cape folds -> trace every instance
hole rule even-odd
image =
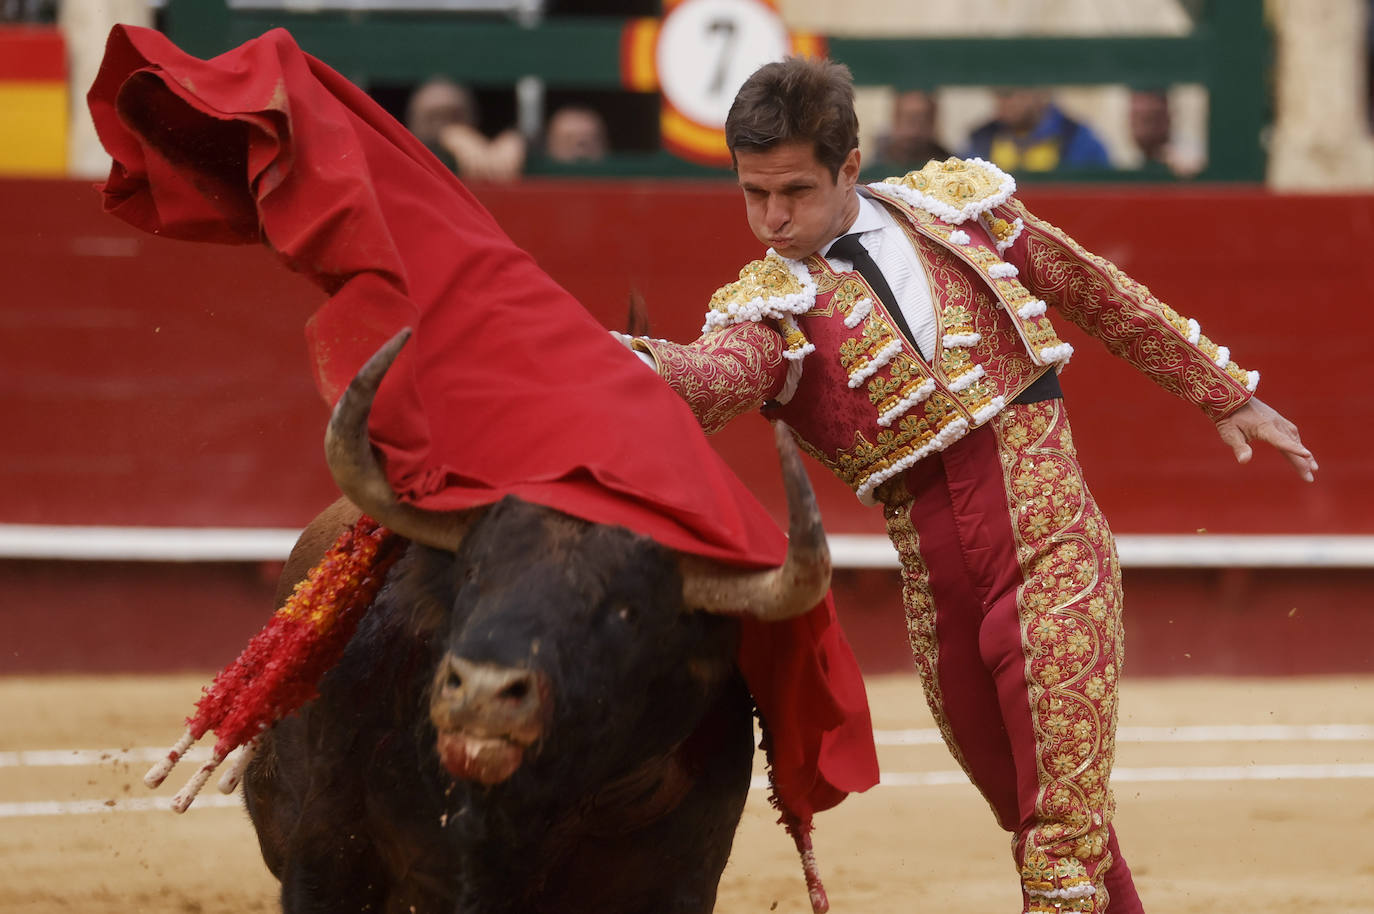
[[[99,135],[115,162],[103,190],[105,210],[147,232],[194,241],[268,244],[288,267],[310,278],[328,297],[306,326],[318,385],[331,404],[367,357],[404,325],[416,331],[378,393],[369,430],[401,498],[423,508],[452,509],[492,503],[509,493],[597,523],[620,524],[672,548],[749,567],[777,565],[785,555],[785,536],[709,445],[687,407],[511,241],[459,180],[366,94],[275,30],[206,62],[187,55],[155,30],[116,26],[88,100]],[[771,732],[773,771],[781,801],[802,820],[877,782],[877,766],[862,679],[829,600],[790,623],[746,622],[739,661]]]

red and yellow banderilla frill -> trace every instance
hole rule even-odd
[[[143,778],[149,787],[158,787],[191,745],[212,729],[218,736],[210,758],[175,796],[171,805],[176,812],[185,812],[217,766],[237,747],[249,745],[263,731],[316,696],[319,679],[335,665],[383,583],[391,564],[403,553],[405,540],[365,515],[341,535],[259,633],[252,638],[241,654],[206,687],[183,736]],[[251,751],[251,747],[220,784],[225,793],[234,790]]]

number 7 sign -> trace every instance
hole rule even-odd
[[[622,81],[631,91],[660,91],[662,99],[660,124],[663,148],[682,158],[705,165],[730,165],[724,138],[725,119],[738,87],[758,66],[792,55],[823,56],[825,43],[821,36],[787,30],[772,0],[665,0],[664,19],[637,19],[628,24],[622,39]]]

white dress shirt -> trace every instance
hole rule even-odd
[[[845,234],[860,234],[859,241],[869,253],[887,281],[921,351],[928,359],[935,352],[937,324],[928,281],[912,244],[891,214],[884,207],[859,194],[859,215]],[[833,269],[843,272],[853,271],[853,265],[849,260],[826,257]],[[834,240],[825,246],[827,253]]]

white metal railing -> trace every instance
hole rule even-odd
[[[283,561],[300,531],[288,528],[205,528],[0,524],[0,559],[196,562]],[[1288,568],[1333,567],[1374,568],[1374,535],[1239,535],[1197,534],[1189,535],[1118,535],[1117,548],[1124,567],[1249,567]],[[883,535],[832,534],[829,540],[835,568],[898,568],[898,557],[889,540]]]

